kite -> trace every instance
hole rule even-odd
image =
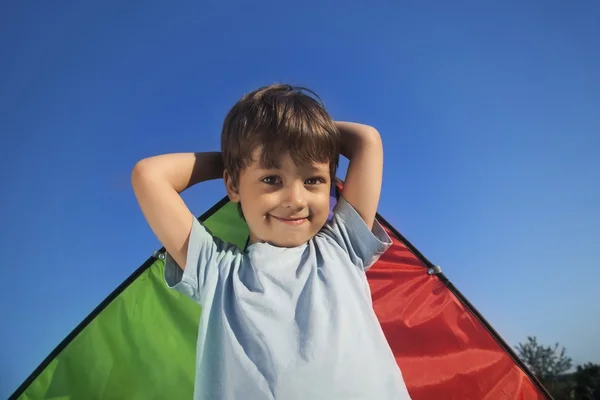
[[[429,261],[389,223],[377,213],[378,220],[391,237],[394,244],[367,272],[375,312],[402,372],[410,394],[414,400],[458,399],[463,400],[539,400],[553,398],[539,381],[476,309],[435,265]],[[22,400],[59,399],[180,399],[193,398],[197,330],[202,307],[182,295],[166,287],[164,280],[164,248],[157,251],[118,287],[56,347],[17,389],[10,398]],[[246,245],[248,227],[240,216],[236,205],[225,197],[199,218],[215,236],[241,247]],[[332,193],[334,201],[339,195],[340,183]]]

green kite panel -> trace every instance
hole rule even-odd
[[[192,399],[194,379],[197,332],[201,308],[191,300],[175,291],[168,289],[164,282],[164,260],[155,259],[129,282],[107,305],[56,354],[18,398],[25,400],[56,399],[74,400],[111,399],[143,400],[152,399]],[[232,202],[222,206],[204,222],[208,229],[223,240],[244,246],[248,235],[247,227]]]

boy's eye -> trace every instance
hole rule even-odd
[[[306,184],[311,185],[316,185],[320,183],[324,183],[325,181],[324,179],[317,177],[313,178],[310,178],[306,180]]]
[[[267,184],[272,185],[277,183],[277,179],[279,179],[275,176],[270,176],[262,179],[262,182]]]

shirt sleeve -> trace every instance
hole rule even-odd
[[[221,269],[230,265],[239,252],[236,246],[224,242],[212,235],[210,231],[200,222],[194,218],[190,234],[185,269],[181,268],[168,252],[165,253],[165,263],[164,278],[167,286],[191,298],[201,304],[204,296],[210,286],[215,286]]]
[[[375,218],[372,229],[369,229],[367,225],[362,218],[349,202],[340,196],[333,210],[333,217],[325,226],[322,230],[322,234],[334,240],[349,256],[352,262],[360,268],[367,271],[392,244],[391,238]]]

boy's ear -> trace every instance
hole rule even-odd
[[[230,200],[235,203],[239,203],[240,199],[239,193],[237,188],[234,183],[231,174],[226,170],[224,170],[223,177],[226,188],[227,193]]]

